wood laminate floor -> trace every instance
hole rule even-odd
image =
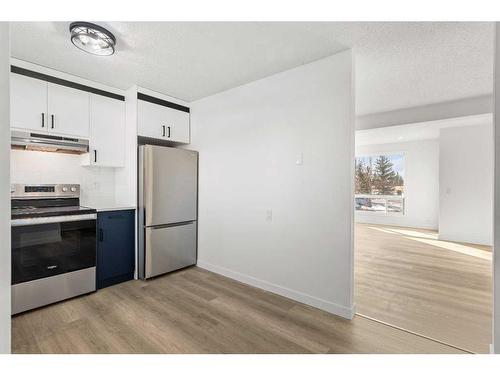
[[[351,321],[229,279],[198,268],[194,267],[147,281],[134,280],[66,301],[15,316],[12,321],[12,349],[14,353],[463,353],[459,350],[358,316]]]
[[[357,224],[355,236],[355,299],[357,306],[357,312],[411,331],[478,353],[488,353],[491,340],[492,323],[491,319],[492,299],[492,255],[490,247],[477,245],[462,244],[437,240],[437,235],[435,231],[364,224]]]

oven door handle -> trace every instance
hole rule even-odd
[[[15,227],[18,226],[23,226],[43,224],[58,223],[76,221],[91,220],[95,220],[98,216],[95,214],[84,214],[80,215],[70,215],[60,216],[44,217],[40,217],[21,219],[11,219],[11,226]]]

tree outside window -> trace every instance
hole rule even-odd
[[[382,154],[373,156],[357,156],[355,162],[355,182],[356,204],[356,210],[365,211],[376,211],[388,213],[403,213],[404,181],[404,155],[400,154]]]

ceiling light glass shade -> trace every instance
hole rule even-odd
[[[71,40],[76,47],[86,52],[97,55],[104,56],[112,55],[115,51],[116,40],[113,34],[101,26],[86,22],[74,22],[70,24]]]

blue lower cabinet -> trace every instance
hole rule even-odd
[[[97,260],[96,264],[97,272],[97,289],[103,288],[129,280],[133,279],[134,275],[135,261],[135,210],[122,210],[120,211],[110,211],[98,212],[97,223]]]

